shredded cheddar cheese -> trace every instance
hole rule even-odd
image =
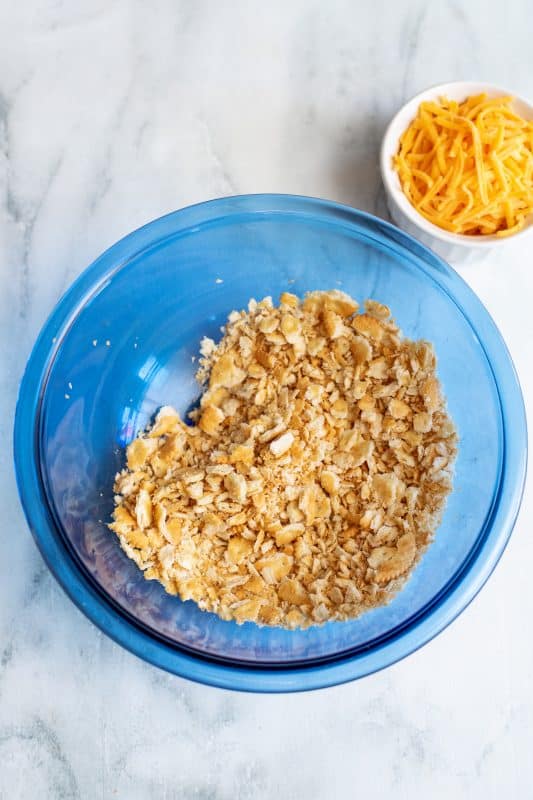
[[[533,210],[533,121],[524,120],[511,109],[512,97],[489,98],[482,94],[469,97],[461,103],[442,97],[436,102],[423,102],[419,107],[417,115],[402,135],[398,152],[393,160],[403,190],[410,202],[427,220],[444,229],[458,234],[507,236],[521,230]]]

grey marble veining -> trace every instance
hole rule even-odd
[[[486,79],[533,97],[531,50],[533,16],[529,0],[511,0],[504,4],[378,0],[355,3],[351,0],[197,1],[80,0],[75,3],[29,0],[0,4],[0,496],[3,544],[0,573],[0,798],[168,798],[212,800],[271,798],[318,800],[347,797],[493,800],[504,796],[530,798],[529,760],[533,726],[533,637],[529,634],[533,606],[528,565],[533,561],[531,478],[513,539],[493,578],[469,609],[436,640],[400,664],[358,683],[310,694],[279,697],[240,695],[198,686],[159,672],[116,646],[89,623],[56,585],[33,544],[18,503],[12,470],[11,431],[18,382],[34,338],[59,295],[92,259],[124,233],[174,208],[218,195],[262,191],[281,191],[328,197],[386,215],[376,162],[380,138],[388,118],[405,99],[429,84],[458,79]],[[533,368],[531,364],[533,277],[530,247],[515,243],[507,254],[463,271],[502,329],[519,372],[530,413],[533,405]]]

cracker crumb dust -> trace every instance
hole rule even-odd
[[[127,447],[127,467],[116,476],[114,520],[111,526],[125,551],[149,579],[159,580],[168,592],[196,602],[201,609],[217,613],[222,618],[295,628],[354,618],[366,610],[386,603],[401,587],[433,537],[449,491],[457,439],[436,374],[436,359],[431,343],[403,338],[385,305],[368,299],[361,310],[353,299],[339,290],[308,293],[303,301],[286,291],[275,308],[270,298],[250,302],[248,311],[231,312],[221,341],[203,340],[197,377],[204,389],[199,408],[189,414],[194,425],[187,425],[171,407],[161,408],[153,425]]]

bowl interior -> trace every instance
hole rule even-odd
[[[230,213],[172,231],[171,223],[160,233],[145,237],[145,247],[125,260],[109,251],[105,276],[90,291],[58,336],[42,394],[38,433],[40,468],[48,502],[65,543],[103,597],[152,636],[197,654],[242,664],[303,664],[363,651],[404,630],[432,608],[462,573],[483,537],[485,525],[500,486],[503,440],[499,395],[484,349],[463,313],[437,281],[439,262],[414,244],[412,251],[396,241],[393,229],[363,215],[343,219],[343,214],[303,204],[270,212],[237,205]],[[168,594],[156,582],[148,582],[120,548],[114,535],[106,527],[113,505],[112,479],[124,463],[124,449],[162,404],[173,404],[183,415],[199,398],[194,362],[202,335],[218,338],[228,312],[245,307],[250,298],[339,287],[361,300],[371,296],[389,305],[406,336],[428,338],[436,347],[440,375],[460,437],[454,489],[435,540],[405,587],[388,606],[370,612],[353,621],[292,632],[224,621]]]

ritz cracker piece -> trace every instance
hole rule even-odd
[[[127,555],[137,563],[146,578],[160,581],[166,590],[226,619],[294,629],[354,617],[387,601],[400,588],[431,541],[451,486],[451,473],[457,441],[436,374],[436,359],[430,343],[403,339],[386,306],[370,299],[361,314],[355,301],[343,292],[310,292],[303,301],[291,293],[282,294],[278,308],[270,300],[250,301],[248,311],[231,312],[221,342],[203,339],[198,379],[205,389],[198,409],[191,414],[194,425],[187,425],[171,407],[162,408],[153,426],[128,445],[127,466],[115,479],[116,503],[112,527]]]

